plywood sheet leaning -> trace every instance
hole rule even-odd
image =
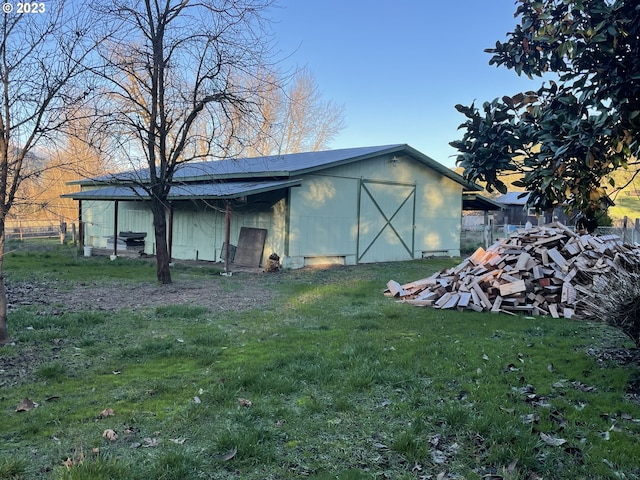
[[[253,228],[245,227],[241,227],[239,238],[234,257],[233,263],[236,265],[255,268],[259,268],[262,257],[267,233],[266,229]]]
[[[405,303],[435,308],[480,311],[491,311],[495,313],[521,313],[531,315],[550,315],[555,318],[588,318],[592,313],[589,309],[593,299],[593,282],[595,277],[610,274],[633,265],[640,268],[640,244],[627,245],[614,235],[603,236],[579,235],[558,222],[551,224],[517,231],[507,239],[501,239],[486,249],[480,248],[455,267],[443,270],[428,277],[404,284],[391,280],[385,294]]]

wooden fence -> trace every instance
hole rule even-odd
[[[56,222],[48,220],[8,220],[5,225],[5,235],[7,240],[23,240],[31,238],[60,238],[61,242],[71,239],[75,243],[77,236],[77,231],[75,223],[70,225],[65,222]]]
[[[500,238],[507,238],[510,234],[515,232],[520,228],[524,228],[524,225],[493,225],[491,229],[486,231],[483,225],[478,225],[471,228],[463,228],[461,232],[461,250],[462,256],[471,253],[481,246],[485,248]],[[607,227],[599,227],[594,234],[601,235],[617,235],[624,243],[633,244],[640,244],[640,218],[633,221],[627,219],[626,221],[620,220],[615,226]],[[570,228],[575,228],[571,225]]]

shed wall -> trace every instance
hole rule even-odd
[[[462,186],[409,157],[380,156],[381,157],[330,168],[319,173],[306,176],[302,186],[291,190],[290,224],[286,264],[295,268],[311,263],[317,258],[348,264],[402,260],[422,257],[424,251],[442,250],[449,255],[459,255],[462,202]],[[381,182],[372,193],[373,197],[362,196],[362,187],[368,180]],[[408,198],[411,185],[415,190],[415,200]],[[373,240],[379,235],[373,244],[369,245],[367,239]],[[414,203],[401,204],[404,199]],[[362,197],[369,203],[361,202]]]
[[[302,186],[248,197],[247,202],[235,202],[231,222],[231,244],[237,244],[241,226],[267,229],[263,261],[273,252],[281,256],[285,266],[293,268],[324,261],[348,264],[402,260],[421,257],[432,252],[459,256],[462,203],[462,186],[425,165],[407,156],[381,156],[363,161],[340,165],[302,176]],[[172,255],[177,259],[219,260],[225,235],[224,202],[182,201],[174,203]],[[113,235],[113,201],[82,201],[87,244],[105,248],[107,237]],[[118,230],[147,231],[145,253],[156,253],[151,213],[142,201],[127,202],[119,201]]]
[[[180,201],[174,203],[172,257],[176,259],[219,261],[225,237],[225,207],[223,202]],[[263,264],[272,252],[282,254],[284,246],[286,215],[286,200],[283,191],[273,194],[256,195],[247,203],[234,203],[232,210],[230,230],[230,243],[236,246],[241,227],[263,228],[267,230],[267,237],[263,254]],[[83,201],[82,205],[86,244],[99,248],[106,248],[108,237],[114,234],[114,201]],[[147,232],[144,251],[148,254],[155,254],[156,249],[152,215],[145,202],[119,201],[117,232],[128,231]]]

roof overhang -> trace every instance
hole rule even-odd
[[[504,205],[489,198],[476,193],[464,193],[462,199],[463,210],[470,211],[476,210],[477,211],[490,211],[501,210],[506,209]]]
[[[169,200],[197,200],[232,199],[301,185],[301,180],[296,180],[257,182],[229,182],[198,184],[179,184],[173,185],[167,198]],[[63,195],[62,197],[77,200],[102,200],[106,201],[125,200],[147,200],[150,195],[140,186],[132,185],[130,186],[110,186],[85,190]]]

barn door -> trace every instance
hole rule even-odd
[[[361,180],[359,192],[358,215],[358,252],[357,257],[359,263],[404,260],[413,258],[414,243],[415,197],[416,188],[414,184],[406,184],[391,182],[368,180]]]

